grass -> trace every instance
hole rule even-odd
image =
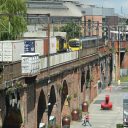
[[[125,77],[120,77],[120,82],[128,82],[128,76],[123,76]]]
[[[123,125],[124,124],[118,124],[117,123],[116,128],[124,128]]]

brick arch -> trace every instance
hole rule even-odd
[[[103,70],[103,62],[101,62],[100,67],[101,73]]]
[[[106,78],[105,73],[105,67],[106,69],[105,64],[105,60],[103,59],[100,63],[100,78],[103,86],[101,87],[104,88],[105,88],[105,78],[106,80],[105,76]]]
[[[82,101],[85,101],[86,91],[86,78],[88,67],[86,65],[83,70],[81,72],[81,86],[80,84],[81,88],[81,93]]]
[[[50,93],[51,93],[51,89],[55,88],[54,89],[56,99],[57,97],[57,93],[58,93],[56,84],[58,83],[55,83],[51,85],[50,89]],[[50,95],[49,94],[49,96],[50,96]]]
[[[105,59],[105,71],[104,75],[105,79],[105,83],[109,82],[108,81],[108,71],[109,67],[107,59]]]
[[[112,77],[113,67],[113,62],[112,58],[113,60],[112,55],[110,55],[109,60],[109,68],[110,76],[109,81],[111,82],[112,81]]]
[[[86,81],[85,85],[86,83],[86,89],[89,85],[87,84],[89,84],[90,76],[90,68],[88,66],[86,76]]]
[[[5,98],[6,102],[6,114],[3,125],[3,128],[19,128],[21,125],[23,121],[22,118],[20,107],[20,95],[18,91],[19,90],[15,90],[15,91],[6,95],[6,100]]]
[[[52,112],[54,106],[56,102],[56,93],[54,85],[51,86],[50,95],[48,101],[48,118],[49,118]]]
[[[67,81],[65,79],[62,84],[63,88],[62,86],[61,97],[61,111],[62,111],[66,98],[68,94],[68,88]]]
[[[90,83],[90,79],[91,75],[90,77],[91,69],[88,65],[88,67],[86,69],[85,82],[86,90],[85,94],[86,93],[85,97],[83,99],[87,101],[91,100],[90,99],[90,85],[91,87]]]
[[[40,123],[42,122],[43,116],[44,113],[46,108],[47,108],[45,95],[43,90],[41,90],[40,93],[38,101],[37,112],[37,128],[38,128]]]
[[[81,74],[81,92],[83,92],[83,87],[85,83],[85,71],[82,71]]]

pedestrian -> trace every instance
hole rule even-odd
[[[91,125],[89,119],[90,119],[89,112],[87,112],[84,116],[84,123],[83,121],[82,125],[86,126],[88,123],[90,127]]]

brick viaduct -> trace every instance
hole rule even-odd
[[[103,89],[112,79],[112,55],[108,47],[100,47],[98,52],[90,56],[86,56],[77,60],[72,61],[72,62],[61,65],[44,70],[38,74],[31,76],[21,76],[20,72],[21,68],[19,63],[12,64],[12,67],[4,65],[4,75],[1,77],[4,78],[4,83],[0,89],[0,127],[20,128],[21,122],[25,128],[38,128],[40,122],[47,124],[48,120],[51,115],[56,118],[56,124],[61,125],[62,119],[65,115],[71,115],[71,111],[74,109],[81,108],[82,101],[92,102],[94,98],[98,95],[100,89]],[[98,86],[99,79],[103,84],[102,88]],[[11,81],[12,75],[15,79]],[[5,81],[5,79],[10,79],[9,81]],[[7,73],[7,71],[10,72],[11,73]]]

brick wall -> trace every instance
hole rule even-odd
[[[126,52],[123,57],[123,59],[121,63],[121,68],[126,69],[128,68],[128,52]]]
[[[2,127],[6,113],[6,108],[5,97],[5,93],[1,91],[0,94],[0,128],[2,128]]]

